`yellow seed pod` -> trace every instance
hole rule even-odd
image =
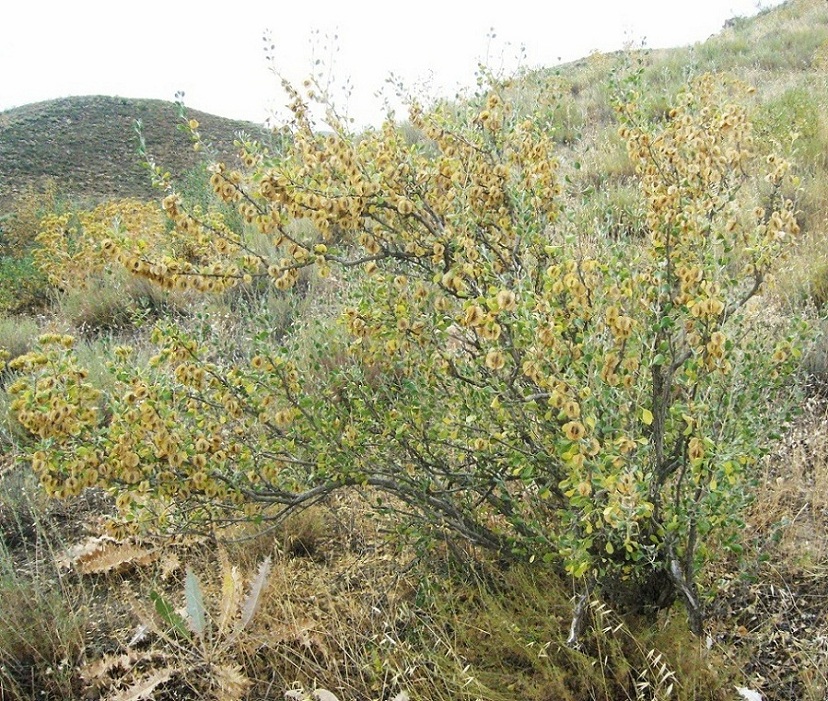
[[[486,315],[482,308],[477,305],[473,305],[466,309],[463,319],[463,323],[465,326],[474,327],[479,326],[485,322]]]
[[[542,345],[547,348],[551,348],[554,347],[557,341],[557,335],[553,326],[549,325],[545,325],[538,331],[538,338]]]
[[[488,322],[477,328],[477,331],[482,338],[491,341],[497,340],[500,336],[503,328],[499,324],[492,322]]]
[[[578,441],[586,435],[586,429],[579,421],[570,421],[562,427],[563,434],[571,441]]]
[[[495,370],[496,371],[502,369],[505,365],[506,360],[504,355],[500,350],[492,349],[487,354],[485,361],[485,366],[491,370]]]
[[[80,492],[81,486],[77,478],[73,476],[69,476],[64,482],[63,487],[65,496],[68,497],[77,496]]]
[[[688,456],[691,461],[697,461],[703,459],[705,454],[704,442],[699,437],[692,437],[688,444]]]
[[[571,400],[565,403],[562,409],[568,418],[572,420],[579,418],[581,413],[580,406],[577,401]]]
[[[549,406],[556,409],[560,409],[566,401],[565,395],[557,389],[553,389],[549,396],[548,401]]]
[[[619,334],[629,334],[633,326],[633,321],[629,316],[622,315],[617,318],[615,322],[615,327]]]
[[[399,198],[397,201],[397,210],[401,215],[406,216],[410,215],[414,210],[414,205],[411,201],[406,198]]]
[[[510,290],[502,290],[497,293],[496,299],[497,305],[500,310],[510,312],[514,311],[517,307],[516,296],[514,292]]]
[[[254,369],[259,370],[268,370],[273,368],[270,362],[266,357],[260,355],[256,355],[251,360],[251,365]]]
[[[294,418],[294,413],[289,409],[281,410],[275,414],[274,419],[277,425],[281,427],[287,426],[293,422]]]

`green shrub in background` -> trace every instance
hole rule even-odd
[[[787,158],[797,152],[803,161],[822,169],[826,166],[825,148],[827,144],[823,141],[823,128],[821,122],[821,108],[814,95],[811,91],[801,85],[787,90],[777,97],[762,104],[754,119],[757,136],[775,145]]]
[[[27,254],[21,257],[0,257],[0,312],[11,314],[18,314],[36,312],[48,304],[50,288],[46,276],[37,268],[31,254]]]
[[[48,302],[49,288],[47,277],[34,265],[33,252],[41,219],[48,214],[60,209],[62,205],[54,183],[46,182],[41,188],[29,187],[14,199],[0,218],[0,313],[19,314],[41,310]]]

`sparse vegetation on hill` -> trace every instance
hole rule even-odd
[[[155,196],[145,170],[136,155],[139,146],[134,123],[140,119],[148,147],[171,172],[180,177],[199,164],[199,156],[193,152],[186,135],[177,130],[178,106],[171,102],[99,96],[65,98],[23,106],[0,113],[0,206],[8,205],[10,199],[47,179],[53,181],[63,196],[92,200],[107,197],[136,197],[151,198]],[[224,158],[232,159],[236,153],[233,144],[236,132],[258,133],[262,126],[197,112],[205,134]]]
[[[815,0],[795,0],[751,19],[734,19],[716,36],[692,48],[596,55],[567,66],[499,79],[482,75],[478,93],[458,102],[413,107],[409,122],[358,135],[336,122],[312,125],[304,94],[287,87],[295,120],[280,134],[278,152],[265,134],[233,140],[235,125],[141,100],[147,154],[159,168],[132,167],[134,149],[119,152],[119,99],[90,98],[85,109],[113,118],[77,165],[46,148],[6,177],[2,159],[31,143],[40,122],[77,153],[82,136],[59,102],[0,114],[0,129],[16,142],[0,147],[4,243],[0,305],[16,314],[0,322],[3,480],[0,502],[0,698],[393,700],[416,699],[731,699],[755,689],[766,699],[823,699],[828,691],[828,529],[825,402],[828,361],[822,340],[826,284],[828,6]],[[164,137],[149,131],[155,108],[167,112]]]

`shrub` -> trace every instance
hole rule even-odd
[[[34,252],[34,258],[38,267],[48,278],[51,284],[61,290],[85,288],[90,279],[99,274],[106,268],[110,260],[101,247],[102,241],[119,236],[128,239],[130,248],[144,252],[153,250],[161,240],[168,241],[163,216],[156,204],[129,199],[104,202],[91,209],[71,209],[65,212],[55,212],[43,217],[36,240],[37,246]]]
[[[751,129],[741,102],[744,86],[707,75],[687,86],[664,119],[653,125],[642,117],[634,87],[618,104],[621,127],[643,196],[648,238],[640,244],[600,240],[566,226],[553,140],[540,122],[514,113],[495,84],[468,115],[411,108],[410,121],[429,141],[410,144],[392,123],[354,139],[334,118],[330,134],[314,131],[305,101],[290,87],[295,117],[292,146],[278,159],[246,144],[242,171],[215,164],[210,182],[221,201],[234,204],[247,225],[239,232],[210,224],[172,192],[162,203],[176,230],[202,252],[197,258],[156,257],[122,239],[101,244],[132,271],[167,287],[219,292],[262,278],[287,291],[313,266],[321,277],[348,273],[339,330],[304,344],[301,332],[275,341],[265,329],[251,341],[251,361],[231,363],[211,351],[209,328],[186,332],[170,323],[156,327],[157,356],[144,368],[123,347],[112,368],[123,389],[102,398],[87,385],[67,338],[48,336],[42,348],[13,362],[29,375],[9,388],[18,420],[41,440],[30,458],[49,493],[64,497],[95,484],[117,493],[125,529],[206,527],[225,520],[277,518],[342,487],[369,488],[378,508],[393,512],[422,538],[461,538],[510,558],[560,564],[582,591],[569,640],[576,643],[591,591],[624,609],[646,613],[683,599],[693,632],[701,633],[704,610],[695,575],[715,548],[739,549],[738,528],[756,463],[791,410],[800,326],[769,326],[745,307],[798,230],[792,204],[780,194],[790,166],[775,155],[760,163],[751,158]],[[268,236],[279,253],[271,259],[250,248],[251,232]],[[289,227],[299,217],[313,226]]]
[[[56,184],[52,181],[47,181],[39,188],[30,185],[12,201],[10,211],[0,219],[0,225],[2,252],[3,257],[22,257],[32,248],[39,229],[39,225],[42,218],[47,215],[61,210],[65,204],[58,195]]]
[[[763,104],[755,118],[756,132],[761,139],[783,150],[783,155],[789,156],[795,153],[800,154],[805,162],[811,163],[824,170],[825,164],[823,130],[821,126],[820,107],[809,89],[802,87],[795,87],[787,90],[774,99]]]
[[[46,277],[34,264],[33,253],[40,220],[48,214],[58,210],[65,204],[59,199],[54,182],[47,182],[39,189],[30,186],[12,200],[10,211],[0,216],[0,312],[19,314],[37,311],[46,306],[49,296],[49,286]]]
[[[46,278],[35,265],[31,252],[18,257],[0,257],[0,312],[10,314],[23,314],[36,312],[41,310],[48,304],[51,289]]]
[[[148,320],[154,320],[162,313],[175,308],[177,302],[167,292],[132,274],[126,260],[119,261],[103,248],[102,243],[112,239],[121,240],[128,249],[154,256],[165,250],[175,250],[179,240],[175,232],[170,233],[163,213],[157,204],[133,199],[120,199],[101,203],[91,208],[71,207],[45,215],[42,219],[31,257],[40,276],[46,276],[50,285],[59,291],[56,302],[60,315],[85,334],[125,331]],[[189,241],[187,251],[195,247]]]

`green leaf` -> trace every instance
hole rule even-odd
[[[648,426],[652,425],[653,421],[654,421],[654,417],[652,413],[648,408],[642,409],[641,418],[643,423]]]
[[[176,612],[171,604],[155,591],[150,591],[149,598],[153,603],[156,611],[163,621],[168,624],[174,633],[185,638],[190,638],[190,632],[184,619]]]

